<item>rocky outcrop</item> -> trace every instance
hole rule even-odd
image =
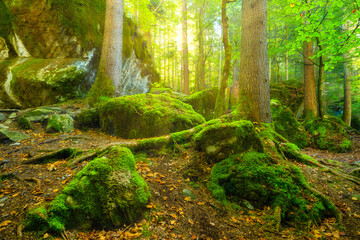
[[[76,97],[87,92],[95,80],[98,64],[104,26],[105,10],[105,1],[99,0],[88,1],[80,0],[67,1],[63,0],[35,0],[31,1],[23,0],[0,0],[0,108],[20,108],[35,107],[59,102]],[[136,75],[136,79],[144,79],[149,82],[158,81],[159,77],[154,67],[151,56],[148,51],[146,41],[137,29],[136,25],[129,19],[124,18],[124,43],[124,62],[130,66],[123,75]],[[139,85],[126,83],[129,87]],[[147,91],[147,87],[142,87],[143,91]]]

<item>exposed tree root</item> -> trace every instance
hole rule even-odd
[[[26,181],[35,182],[37,185],[37,189],[40,189],[41,185],[41,181],[38,179],[31,177],[33,178],[26,178],[21,181]]]
[[[57,160],[62,159],[66,159],[73,156],[78,150],[71,148],[65,148],[63,149],[62,149],[45,154],[40,155],[29,159],[23,162],[23,164],[38,164],[43,163],[52,159],[56,159]]]
[[[278,232],[280,231],[281,219],[281,208],[280,206],[276,206],[274,210],[274,219],[275,217],[274,223],[276,231]]]
[[[23,235],[22,231],[24,226],[21,222],[17,227],[17,234],[20,239],[21,237],[22,239]]]

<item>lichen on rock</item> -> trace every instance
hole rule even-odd
[[[113,146],[108,149],[101,155],[92,161],[83,169],[77,173],[75,177],[50,204],[41,206],[29,211],[24,223],[26,231],[49,230],[56,233],[60,233],[65,229],[78,228],[82,229],[97,228],[113,228],[134,222],[142,215],[150,197],[150,193],[147,184],[136,171],[134,157],[129,149],[117,146]]]

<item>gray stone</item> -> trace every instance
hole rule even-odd
[[[0,129],[8,129],[9,127],[3,124],[0,124]]]
[[[6,119],[6,116],[4,114],[0,113],[0,121],[2,121]]]
[[[0,129],[0,141],[9,140],[10,140],[14,142],[18,142],[18,141],[30,138],[29,136],[24,134],[12,131],[5,129]]]
[[[195,199],[198,197],[192,193],[191,190],[187,189],[183,189],[182,193],[186,196],[189,197],[193,198],[191,199]]]
[[[31,122],[40,122],[44,120],[49,118],[54,112],[53,110],[42,108],[38,108],[34,110],[26,113],[21,116],[25,118],[26,118]]]
[[[11,113],[9,117],[9,119],[13,119],[16,118],[17,114],[15,113]]]

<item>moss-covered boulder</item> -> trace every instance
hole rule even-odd
[[[310,133],[311,137],[311,145],[316,148],[320,149],[327,150],[334,152],[347,152],[352,150],[352,144],[350,139],[346,131],[346,126],[344,122],[340,119],[336,117],[330,116],[326,116],[322,119],[320,118],[307,122],[305,125],[306,130]]]
[[[304,97],[304,88],[302,83],[298,81],[290,81],[284,82],[281,81],[277,82],[272,82],[270,87],[270,91],[271,99],[275,99],[281,102],[282,105],[287,106],[288,106],[293,113],[296,113],[300,107],[303,101]]]
[[[265,153],[260,153],[251,151],[246,153],[234,155],[216,164],[212,169],[210,178],[208,184],[208,188],[215,198],[225,203],[230,201],[241,205],[244,200],[248,201],[254,206],[261,209],[265,206],[269,206],[275,209],[278,207],[281,209],[281,221],[294,221],[295,223],[312,221],[317,222],[329,213],[325,203],[308,190],[308,186],[304,177],[299,169],[293,166],[275,165],[271,163],[271,158]]]
[[[308,146],[308,142],[306,132],[304,128],[296,119],[293,112],[288,108],[284,106],[277,100],[271,100],[271,106],[272,120],[274,125],[275,131],[284,137],[289,141],[295,144],[301,148]]]
[[[89,108],[91,109],[86,109],[80,112],[80,113],[77,117],[77,122],[80,127],[81,128],[85,129],[90,128],[99,128],[100,126],[99,112],[97,108]]]
[[[26,118],[30,121],[33,122],[42,122],[48,119],[50,116],[51,115],[55,113],[55,111],[51,109],[43,107],[40,107],[26,112],[22,115],[21,116],[21,117]]]
[[[53,232],[60,233],[65,229],[78,228],[82,229],[97,228],[115,228],[136,221],[142,214],[150,197],[150,193],[147,184],[136,171],[134,157],[129,149],[117,146],[112,146],[98,158],[88,163],[86,167],[77,173],[75,177],[52,202],[34,209],[29,212],[24,223],[26,231],[30,231],[49,230]]]
[[[49,133],[57,133],[61,132],[66,133],[72,132],[74,128],[74,121],[72,117],[68,114],[53,114],[49,119],[46,128],[46,132]]]
[[[129,139],[132,138],[144,138],[165,135],[194,127],[204,122],[204,118],[199,114],[195,112],[191,106],[169,96],[161,94],[160,95],[150,94],[138,94],[140,95],[125,96],[113,99],[110,100],[99,107],[100,119],[100,124],[102,129],[110,134]]]
[[[214,110],[217,96],[218,92],[218,87],[213,87],[215,88],[208,89],[198,92],[186,97],[180,99],[184,102],[191,105],[197,113],[201,114],[206,120],[210,120],[214,118],[215,117]]]
[[[208,126],[204,126],[202,130],[197,133],[194,137],[194,139],[197,149],[205,153],[205,157],[209,160],[213,162],[217,162],[228,157],[233,154],[248,151],[253,149],[254,150],[261,152],[263,151],[263,144],[258,133],[257,133],[253,124],[249,121],[223,122],[219,120],[214,120],[207,122]]]

